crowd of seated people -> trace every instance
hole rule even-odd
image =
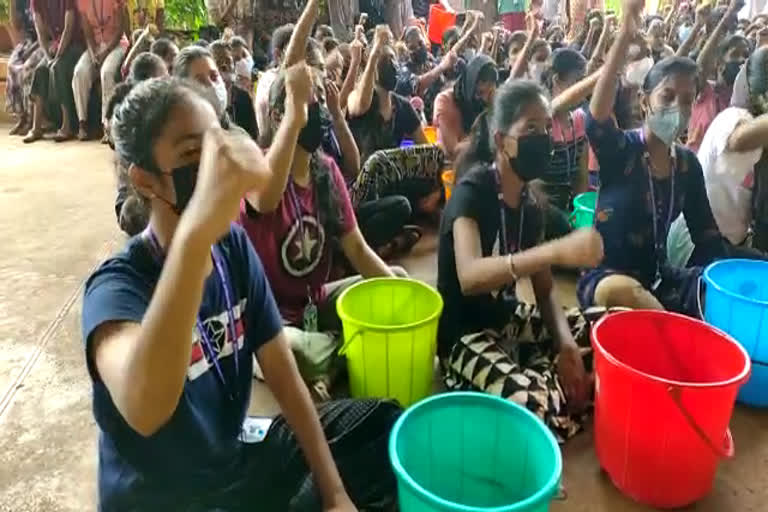
[[[103,510],[241,510],[256,502],[266,510],[392,510],[396,484],[387,461],[387,437],[401,409],[389,400],[339,400],[341,326],[335,302],[347,287],[370,277],[408,277],[393,261],[409,252],[428,231],[438,231],[436,285],[445,303],[437,334],[439,366],[446,389],[490,392],[531,409],[563,442],[581,431],[594,389],[588,346],[591,323],[618,308],[658,309],[699,317],[700,274],[708,263],[731,256],[766,260],[768,225],[763,149],[768,143],[768,15],[744,11],[739,0],[675,4],[647,14],[640,0],[624,0],[620,13],[571,2],[570,13],[547,2],[466,2],[484,10],[457,10],[457,24],[431,41],[427,17],[431,3],[453,11],[457,2],[275,0],[207,1],[211,22],[193,43],[169,36],[162,2],[139,7],[116,0],[15,1],[12,12],[20,38],[9,65],[8,108],[19,117],[13,132],[31,143],[53,133],[53,141],[91,138],[93,116],[114,151],[117,186],[115,213],[120,228],[130,236],[123,251],[108,260],[88,279],[83,308],[83,334],[97,422],[101,430],[99,486]],[[282,409],[263,438],[249,439],[245,425],[253,375],[266,381]],[[592,225],[574,230],[570,221],[576,197],[589,191],[597,197]],[[564,309],[555,283],[558,272],[577,280],[575,308]],[[526,278],[532,285],[533,301],[520,298],[516,284]]]

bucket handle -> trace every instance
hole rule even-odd
[[[338,355],[344,355],[353,341],[360,335],[363,333],[363,329],[358,329],[354,334],[344,341],[342,345],[338,350]]]
[[[724,435],[723,446],[719,447],[706,434],[687,409],[683,406],[681,398],[682,391],[679,387],[673,386],[669,386],[668,392],[673,401],[676,405],[691,427],[696,433],[710,448],[720,459],[730,459],[734,457],[735,453],[735,446],[730,428],[727,428]]]
[[[701,275],[698,279],[697,294],[698,311],[700,320],[704,321],[704,315],[702,305],[702,298],[703,292],[702,288],[703,282]]]

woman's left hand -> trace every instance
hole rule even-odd
[[[586,406],[589,399],[592,381],[586,371],[583,362],[579,348],[574,343],[563,347],[560,351],[557,370],[561,383],[566,395],[569,409],[574,412],[582,411]]]

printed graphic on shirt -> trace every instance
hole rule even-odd
[[[213,356],[220,360],[230,356],[234,353],[229,324],[229,314],[225,310],[206,319],[201,323],[208,334],[212,344]],[[213,365],[213,361],[207,351],[205,345],[197,327],[195,327],[192,340],[192,348],[188,373],[188,380],[195,380],[209,370]],[[242,350],[244,343],[244,326],[241,313],[245,311],[247,299],[243,298],[234,308],[235,330],[237,338],[237,351]]]
[[[315,217],[308,215],[303,215],[301,222],[297,219],[293,223],[282,243],[281,250],[281,260],[284,270],[293,277],[303,277],[313,272],[320,262],[324,253],[325,235],[323,226],[317,222]]]

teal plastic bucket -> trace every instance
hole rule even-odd
[[[591,227],[593,224],[597,198],[597,192],[585,192],[577,196],[573,199],[574,209],[570,216],[570,222],[573,228],[578,229],[578,228]]]
[[[397,478],[400,512],[547,512],[558,491],[562,470],[562,458],[555,438],[544,424],[528,410],[512,402],[487,394],[468,392],[459,392],[438,395],[424,400],[409,408],[397,421],[390,436],[389,453]]]

